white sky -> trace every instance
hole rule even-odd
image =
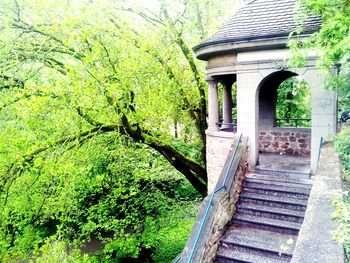
[[[156,9],[159,3],[158,0],[128,0],[130,1],[125,1],[125,3],[128,3],[133,6],[136,4],[138,5],[149,9],[152,10]]]
[[[151,10],[157,7],[159,2],[156,0],[148,0],[144,1],[140,0],[142,1],[138,1],[142,3],[142,5],[149,9],[151,9]]]

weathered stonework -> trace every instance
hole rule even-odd
[[[195,246],[193,257],[191,258],[191,262],[206,263],[211,263],[215,258],[219,243],[219,240],[223,233],[227,224],[229,223],[235,211],[239,195],[241,191],[243,182],[248,169],[248,161],[247,140],[245,137],[239,146],[231,169],[224,188],[213,197],[211,206],[209,211],[196,247]],[[189,239],[185,247],[181,256],[177,262],[183,263],[187,263],[194,245],[196,239],[209,203],[212,196],[210,193],[203,201],[200,207],[195,224]],[[234,150],[232,149],[228,154],[222,171],[216,185],[216,189],[220,188],[223,184],[226,176],[226,172],[230,164]],[[236,141],[238,138],[236,135]]]
[[[276,127],[270,130],[259,131],[259,152],[276,153],[280,153],[287,155],[311,155],[311,129],[303,128],[278,128]]]
[[[206,149],[207,161],[208,186],[208,194],[210,194],[214,189],[225,163],[225,161],[229,152],[230,151],[234,136],[233,132],[225,132],[221,131],[215,132],[211,132],[207,131],[207,145]]]
[[[246,174],[248,170],[248,158],[247,151],[245,151],[242,158],[238,171],[236,172],[237,176],[237,180],[231,187],[228,192],[223,192],[219,197],[220,202],[215,214],[214,219],[212,225],[212,230],[209,237],[206,243],[201,263],[213,263],[220,243],[220,239],[225,230],[228,223],[231,220],[236,209],[236,205],[239,197]]]

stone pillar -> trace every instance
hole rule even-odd
[[[232,124],[232,86],[233,82],[231,81],[226,81],[222,83],[223,85],[223,123],[222,128],[229,128],[232,126],[230,125],[224,125],[227,124]]]
[[[262,80],[262,75],[257,71],[253,72],[243,72],[237,74],[237,133],[248,137],[248,141],[249,163],[249,169],[254,170],[256,165],[258,161],[258,124],[259,112],[258,89],[259,85]]]
[[[207,77],[206,81],[207,81],[209,87],[208,94],[208,131],[218,131],[218,126],[217,124],[219,120],[219,115],[218,94],[218,81],[211,77]]]
[[[214,132],[207,131],[206,132],[207,146],[206,150],[207,156],[207,164],[208,186],[208,194],[212,193],[217,183],[223,168],[231,147],[233,142],[233,138],[238,136],[233,133],[229,132],[222,132],[218,131]]]
[[[302,77],[306,80],[311,89],[312,103],[311,119],[312,118],[311,156],[311,168],[312,172],[316,172],[321,137],[323,137],[323,140],[332,140],[337,130],[337,96],[336,92],[329,90],[325,89],[324,84],[323,72],[319,70],[314,68],[315,69],[308,69]]]

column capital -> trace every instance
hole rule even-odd
[[[224,88],[226,88],[230,89],[235,81],[234,79],[226,79],[224,80],[220,80],[221,85],[222,84]]]
[[[208,84],[218,84],[219,81],[215,78],[211,76],[206,76],[205,79],[206,82],[208,82]]]

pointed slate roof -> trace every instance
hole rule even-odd
[[[216,45],[240,43],[245,42],[262,40],[285,37],[287,38],[289,34],[297,29],[297,24],[295,21],[296,4],[298,0],[255,0],[249,2],[237,11],[231,19],[216,33],[212,37],[196,46],[192,49],[196,52],[197,50]],[[303,22],[303,34],[310,34],[319,30],[322,20],[318,17],[314,16],[310,16]]]

